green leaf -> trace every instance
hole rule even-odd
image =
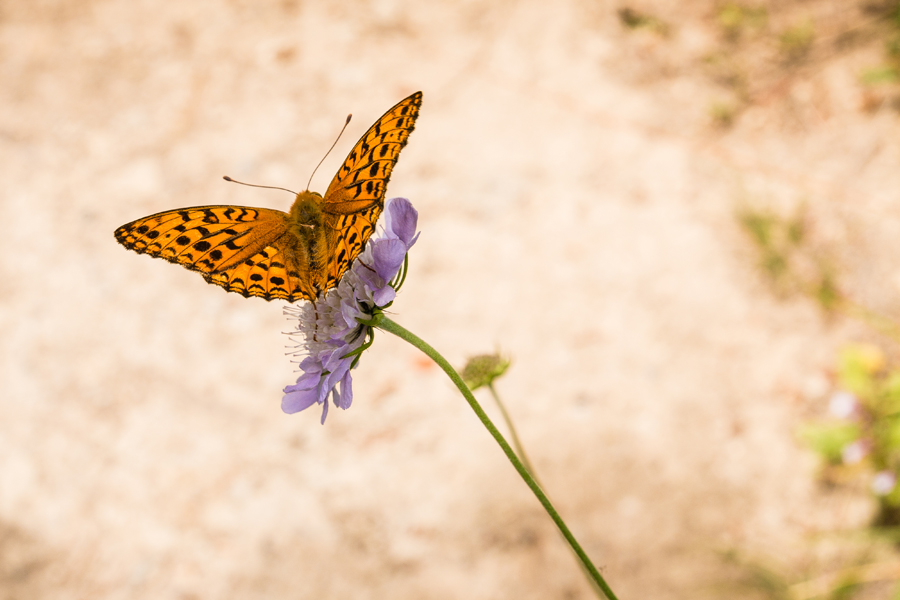
[[[838,373],[838,378],[842,387],[854,393],[867,403],[871,401],[876,385],[874,375],[884,368],[885,359],[884,355],[879,348],[866,344],[852,344],[844,347],[840,353]]]
[[[894,66],[881,66],[870,68],[863,71],[860,77],[861,82],[866,85],[874,85],[888,83],[895,83],[900,81],[900,73]]]
[[[798,436],[802,442],[824,458],[830,464],[840,464],[842,460],[842,451],[845,446],[855,441],[860,437],[861,433],[858,425],[853,423],[818,424],[809,423],[802,426],[798,432]]]

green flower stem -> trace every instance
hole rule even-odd
[[[453,367],[433,348],[421,339],[382,314],[375,317],[373,325],[397,336],[419,349],[435,361],[454,383],[463,395],[480,420],[492,435],[516,470],[544,507],[584,566],[591,578],[600,588],[609,600],[618,600],[614,594],[557,512],[538,484],[494,425]]]

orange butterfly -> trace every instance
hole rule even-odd
[[[393,168],[414,127],[422,101],[422,92],[416,92],[400,102],[383,115],[358,141],[331,182],[324,196],[307,190],[298,194],[288,214],[279,210],[222,205],[194,207],[167,211],[142,218],[119,227],[115,232],[116,239],[126,248],[170,261],[201,273],[206,281],[242,295],[293,301],[302,299],[313,300],[322,292],[336,286],[353,261],[362,251],[383,209],[386,188]]]

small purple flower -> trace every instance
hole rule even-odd
[[[406,198],[388,199],[380,221],[382,228],[378,236],[373,236],[336,287],[328,291],[313,302],[285,308],[285,314],[298,320],[298,328],[288,335],[301,337],[293,354],[305,356],[300,363],[301,374],[296,384],[285,387],[281,408],[288,414],[299,412],[317,403],[323,405],[322,424],[327,416],[329,395],[335,405],[343,409],[349,408],[352,402],[352,381],[350,370],[356,366],[360,354],[371,340],[372,328],[359,322],[371,320],[379,310],[392,302],[396,296],[395,279],[404,263],[406,254],[416,241],[417,212]]]
[[[871,484],[871,490],[878,496],[885,496],[891,493],[897,484],[897,479],[894,472],[888,470],[884,470],[877,473],[874,477]]]
[[[838,418],[845,419],[849,419],[856,416],[859,410],[859,404],[856,398],[852,393],[840,390],[833,393],[829,399],[829,413]]]
[[[870,452],[870,443],[865,440],[857,440],[844,446],[842,450],[842,460],[844,464],[850,465],[859,463]]]

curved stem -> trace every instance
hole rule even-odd
[[[453,367],[433,348],[421,339],[382,314],[375,326],[399,337],[422,351],[438,364],[458,388],[480,420],[501,448],[513,466],[544,507],[589,574],[591,578],[600,588],[609,600],[618,600],[614,594],[557,512],[538,484],[494,425]]]

